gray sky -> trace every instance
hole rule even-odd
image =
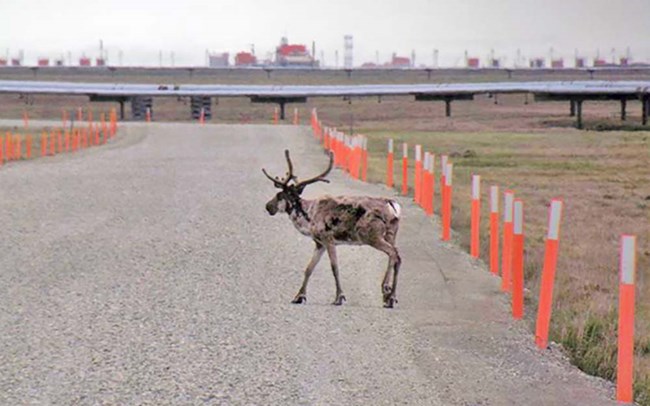
[[[377,50],[382,64],[394,53],[409,57],[413,49],[416,54],[416,64],[433,64],[433,50],[438,48],[440,65],[461,66],[465,49],[471,55],[486,59],[491,49],[508,65],[513,65],[518,48],[524,57],[549,56],[552,46],[554,55],[572,59],[576,48],[586,57],[594,57],[599,48],[601,57],[611,60],[612,48],[621,57],[630,46],[634,61],[650,61],[650,0],[347,0],[280,0],[272,1],[238,0],[104,0],[100,1],[88,0],[0,0],[0,55],[4,56],[8,48],[11,57],[24,49],[26,64],[34,64],[38,56],[57,57],[71,55],[75,63],[82,53],[95,58],[98,54],[99,40],[103,39],[111,63],[118,64],[118,50],[122,51],[124,64],[159,65],[159,51],[163,50],[163,64],[170,64],[170,53],[175,52],[175,65],[204,64],[205,50],[235,52],[249,49],[253,43],[259,58],[274,50],[282,35],[287,35],[291,43],[316,44],[318,59],[323,50],[326,64],[333,66],[335,49],[339,51],[339,64],[343,63],[343,35],[354,35],[354,63],[375,62]]]

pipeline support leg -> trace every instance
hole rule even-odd
[[[578,129],[582,129],[583,127],[582,114],[582,105],[583,101],[581,100],[576,100],[575,103],[576,107],[577,121],[576,126]]]

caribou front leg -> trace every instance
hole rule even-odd
[[[332,270],[335,281],[336,289],[336,297],[332,305],[342,305],[346,299],[343,294],[342,289],[340,284],[338,266],[337,260],[336,249],[335,244],[331,243],[327,245],[327,249],[328,255],[330,259],[331,265]]]
[[[307,287],[308,281],[314,269],[320,260],[325,249],[324,249],[323,245],[318,242],[315,242],[316,246],[314,250],[312,258],[307,267],[305,271],[303,283],[299,291],[296,295],[292,302],[292,303],[297,304],[305,303],[307,301],[306,294]]]

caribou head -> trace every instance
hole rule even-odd
[[[276,188],[281,189],[266,205],[266,209],[270,215],[274,215],[278,212],[285,212],[290,214],[295,210],[301,210],[300,200],[300,196],[307,185],[317,182],[324,182],[329,183],[329,180],[325,179],[333,167],[333,155],[329,153],[330,159],[328,168],[324,172],[317,176],[303,181],[299,181],[293,172],[293,164],[292,164],[289,151],[285,149],[285,156],[288,166],[288,171],[283,179],[270,176],[263,168],[262,170],[266,177],[271,180]]]

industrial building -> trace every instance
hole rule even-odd
[[[308,51],[306,46],[301,44],[289,44],[287,37],[282,37],[280,44],[276,49],[275,58],[275,65],[284,67],[299,66],[309,66],[314,67],[318,66],[318,62],[314,58]]]
[[[257,59],[255,55],[253,53],[249,52],[240,52],[236,54],[235,59],[235,66],[240,67],[253,66],[257,65]]]
[[[229,53],[225,52],[220,53],[208,53],[208,67],[215,68],[225,68],[229,67]]]

